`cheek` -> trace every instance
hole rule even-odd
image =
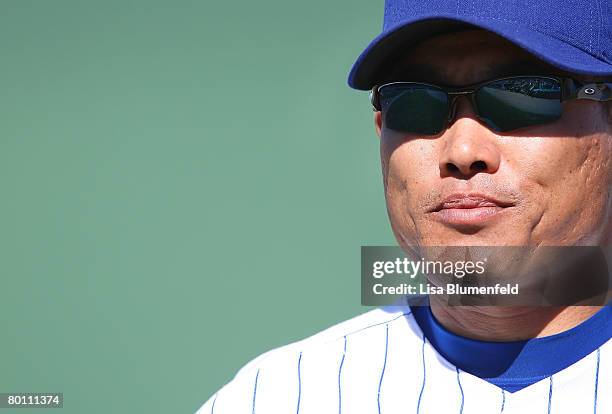
[[[506,168],[510,169],[513,174],[526,180],[544,189],[548,189],[575,177],[588,157],[589,152],[584,143],[574,138],[542,137],[518,137],[516,138],[501,139],[501,146]]]
[[[514,176],[521,177],[520,187],[526,197],[529,211],[536,212],[537,220],[532,231],[532,240],[536,242],[567,244],[595,234],[607,215],[610,179],[609,143],[599,134],[578,137],[577,135],[564,137],[552,136],[512,138],[504,144],[507,164]]]
[[[438,165],[437,158],[435,154],[434,140],[426,139],[411,139],[395,133],[387,131],[382,133],[381,142],[381,158],[385,195],[388,212],[392,228],[397,237],[404,240],[411,239],[411,244],[415,242],[421,229],[417,227],[416,221],[423,210],[427,200],[432,197],[432,190],[439,184],[434,180],[438,175],[437,171]]]

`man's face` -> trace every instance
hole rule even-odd
[[[564,103],[563,117],[554,123],[524,128],[506,133],[496,133],[479,122],[467,98],[459,97],[455,118],[447,130],[436,136],[422,136],[389,130],[383,123],[380,112],[375,112],[375,122],[381,141],[381,157],[387,207],[393,231],[400,245],[571,245],[575,244],[594,245],[608,244],[612,238],[612,130],[608,111],[604,104],[592,101],[571,101]],[[473,30],[437,36],[406,51],[405,58],[397,64],[395,80],[411,80],[456,86],[462,86],[505,75],[532,74],[561,74],[510,43],[488,32]]]

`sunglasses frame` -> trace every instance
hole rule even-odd
[[[386,83],[381,85],[374,85],[370,91],[369,98],[374,111],[381,111],[380,96],[380,89],[386,86],[393,85],[415,85],[431,87],[441,91],[445,93],[449,100],[449,106],[447,124],[453,119],[455,110],[455,104],[457,96],[468,96],[476,115],[480,116],[479,110],[475,100],[475,95],[482,87],[494,82],[516,79],[529,78],[535,78],[553,80],[559,82],[561,88],[560,101],[577,100],[586,99],[601,102],[612,101],[612,82],[582,82],[569,77],[563,77],[544,75],[517,75],[491,79],[462,87],[454,87],[444,86],[423,82],[402,81]]]

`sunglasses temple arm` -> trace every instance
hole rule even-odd
[[[608,82],[592,83],[581,85],[571,79],[565,79],[563,85],[562,101],[573,99],[583,99],[603,102],[603,101],[612,101],[612,83]]]
[[[374,111],[379,111],[381,110],[379,98],[378,86],[376,85],[370,90],[369,95],[369,99]]]

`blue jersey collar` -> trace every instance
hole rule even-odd
[[[572,329],[550,336],[521,341],[503,342],[493,342],[476,340],[457,335],[444,328],[435,318],[429,306],[411,306],[412,311],[417,323],[433,347],[452,364],[461,369],[510,392],[517,391],[556,373],[572,365],[597,349],[612,337],[612,309],[609,304],[587,320]]]

